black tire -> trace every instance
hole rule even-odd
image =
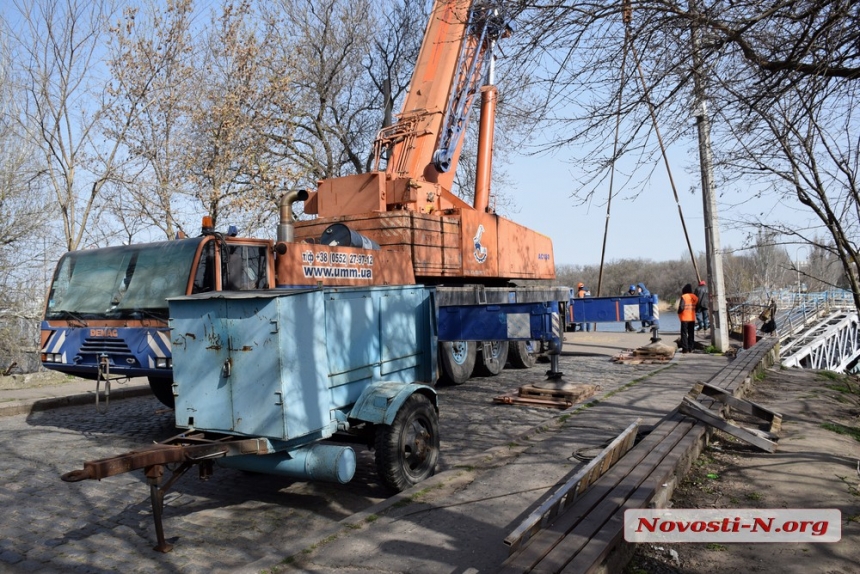
[[[439,455],[440,446],[438,416],[435,408],[427,397],[418,392],[409,397],[399,409],[391,425],[380,425],[376,426],[375,447],[375,458],[378,474],[384,484],[395,491],[402,491],[428,478],[434,474]]]
[[[439,359],[442,367],[441,378],[444,381],[452,384],[459,385],[467,381],[471,376],[475,366],[477,353],[476,348],[476,343],[473,341],[447,341],[439,343]]]
[[[160,402],[171,409],[175,407],[175,399],[172,388],[173,382],[172,378],[166,377],[148,377],[149,385],[153,394]]]
[[[534,366],[536,362],[540,344],[536,341],[516,341],[509,344],[509,361],[514,368],[523,369],[530,368]]]
[[[509,350],[509,346],[508,341],[486,341],[478,344],[479,353],[476,365],[475,372],[481,375],[488,376],[494,376],[499,374],[504,368],[507,361]]]

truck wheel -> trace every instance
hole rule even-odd
[[[408,398],[398,411],[391,425],[378,425],[376,429],[375,444],[375,459],[379,477],[385,485],[399,492],[418,483],[434,474],[439,455],[440,444],[437,412],[428,398],[420,393],[415,393]]]
[[[464,383],[471,377],[476,361],[476,343],[473,341],[444,341],[439,344],[439,355],[442,368],[441,378],[447,382],[458,385]]]
[[[536,341],[517,341],[510,344],[509,358],[511,365],[515,368],[523,369],[533,367],[536,362],[539,346]]]
[[[175,398],[173,394],[172,386],[173,382],[172,378],[156,377],[148,377],[149,385],[153,394],[161,403],[170,408],[175,408]]]
[[[485,341],[478,344],[479,353],[476,368],[477,373],[487,376],[494,376],[499,374],[503,369],[507,361],[509,350],[509,346],[508,341],[496,341]]]

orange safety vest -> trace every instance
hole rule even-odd
[[[695,313],[695,309],[699,299],[692,293],[682,294],[678,309],[679,319],[682,322],[695,322],[696,318]]]

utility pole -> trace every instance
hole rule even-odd
[[[694,21],[691,31],[693,63],[693,73],[695,96],[695,111],[698,134],[703,203],[703,207],[709,300],[709,308],[711,316],[711,344],[720,352],[726,352],[729,347],[726,303],[721,250],[713,177],[713,167],[710,140],[710,124],[707,111],[707,100],[705,92],[704,71],[704,64],[701,53],[699,28]],[[691,0],[690,11],[694,14],[698,13],[697,1]]]

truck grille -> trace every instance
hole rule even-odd
[[[99,355],[104,353],[111,356],[124,355],[130,356],[131,352],[125,341],[121,339],[98,337],[87,337],[79,350],[79,354],[94,354]]]

